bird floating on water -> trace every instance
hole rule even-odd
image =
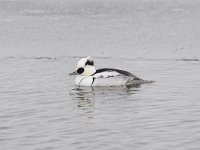
[[[155,81],[150,81],[144,80],[138,77],[127,71],[122,70],[118,69],[108,68],[98,69],[96,70],[94,66],[94,62],[89,55],[88,57],[82,58],[78,61],[76,69],[73,73],[68,74],[70,75],[76,75],[75,82],[76,85],[83,86],[126,86],[137,86],[146,83],[151,83]]]

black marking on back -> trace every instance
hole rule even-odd
[[[85,64],[86,65],[84,66],[89,65],[93,66],[94,65],[94,61],[92,60],[87,60]]]
[[[115,76],[110,75],[112,76],[107,76],[107,78],[113,77]]]
[[[143,80],[129,72],[123,70],[110,68],[103,68],[101,69],[96,70],[95,74],[105,72],[109,72],[114,71],[119,73],[125,76],[129,77],[133,77],[135,81],[136,80]]]

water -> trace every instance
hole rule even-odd
[[[70,0],[66,1],[62,0],[34,1],[14,0],[10,1],[0,0],[0,21],[1,25],[0,32],[0,115],[0,149],[7,150],[63,150],[67,149],[74,150],[78,149],[89,150],[97,149],[101,150],[126,149],[151,150],[170,149],[193,150],[200,148],[200,106],[199,99],[200,77],[199,28],[199,1],[179,0],[163,2],[157,0],[127,1],[90,1],[78,0],[74,2]],[[155,80],[155,83],[133,88],[115,87],[101,87],[96,88],[86,87],[75,87],[74,78],[67,75],[73,71],[78,60],[83,56],[91,55],[94,59],[96,68],[111,67],[127,70],[140,77],[147,80]]]
[[[141,77],[156,80],[154,84],[143,85],[140,87],[127,89],[120,87],[116,88],[112,87],[108,88],[82,88],[74,86],[73,78],[68,76],[68,73],[72,71],[76,62],[79,58],[36,59],[32,58],[7,58],[0,61],[1,68],[0,79],[1,83],[0,88],[1,103],[0,108],[1,112],[0,116],[1,120],[0,131],[0,141],[2,149],[104,149],[130,149],[134,148],[139,149],[198,149],[200,136],[200,121],[199,117],[200,113],[199,92],[198,90],[200,86],[199,77],[200,72],[198,68],[200,64],[200,61],[192,62],[165,60],[161,61],[139,60],[123,60],[123,64],[120,63],[121,59],[114,59],[96,58],[96,64],[101,64],[105,63],[109,66],[117,66],[135,73]]]
[[[169,0],[165,2],[161,0],[99,0],[88,0],[13,0],[9,1],[5,0],[0,0],[0,40],[1,56],[13,56],[17,55],[29,57],[32,56],[38,57],[45,56],[55,57],[64,56],[87,56],[89,55],[101,57],[128,58],[141,58],[159,59],[161,58],[166,59],[199,58],[200,54],[200,37],[199,32],[200,20],[200,5],[199,0]]]

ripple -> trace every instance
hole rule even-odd
[[[1,103],[0,108],[1,112],[0,116],[2,119],[0,129],[0,140],[1,146],[5,149],[13,149],[10,147],[16,147],[19,149],[46,149],[50,148],[57,149],[67,149],[65,148],[77,149],[81,148],[86,149],[123,149],[131,149],[134,147],[137,149],[146,149],[150,148],[161,149],[183,149],[186,147],[199,147],[200,129],[199,130],[200,121],[199,117],[200,113],[199,96],[198,90],[200,85],[199,82],[199,61],[193,60],[180,60],[138,59],[112,58],[96,57],[96,62],[105,62],[109,65],[115,65],[116,62],[124,62],[117,65],[138,74],[142,77],[155,79],[157,83],[130,88],[122,87],[76,87],[72,78],[67,76],[68,70],[73,70],[77,58],[67,57],[15,57],[1,58],[1,64],[2,70],[0,75]],[[126,67],[131,65],[131,69]]]

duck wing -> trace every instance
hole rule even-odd
[[[112,76],[113,73],[113,76],[120,75],[126,76],[127,77],[131,77],[133,81],[134,80],[142,80],[142,79],[138,77],[127,71],[122,70],[118,69],[108,68],[104,68],[96,70],[96,73],[95,74],[101,73],[105,72],[106,73],[110,76]]]

